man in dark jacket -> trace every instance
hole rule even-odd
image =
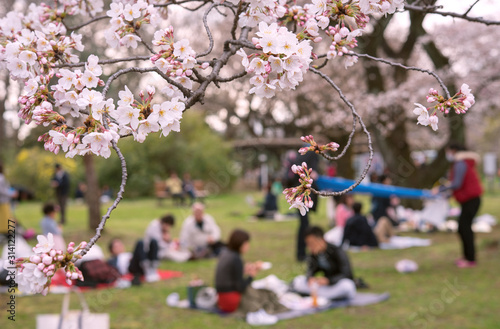
[[[306,276],[299,276],[294,279],[293,284],[293,288],[298,292],[304,294],[311,294],[316,292],[317,296],[332,299],[352,298],[356,293],[356,286],[353,280],[353,276],[349,260],[347,254],[340,248],[327,243],[323,238],[324,232],[320,227],[314,226],[308,228],[305,233],[305,241],[310,254],[307,258],[307,271]],[[319,273],[323,276],[314,276]]]
[[[458,232],[462,243],[464,258],[456,260],[456,264],[459,268],[476,267],[474,236],[472,229],[472,222],[479,209],[481,201],[481,196],[483,191],[478,174],[476,170],[476,165],[479,161],[479,156],[472,152],[467,152],[464,146],[459,144],[450,144],[447,148],[446,155],[449,161],[453,162],[449,175],[449,184],[438,187],[433,190],[434,194],[441,193],[447,191],[453,191],[453,196],[461,205],[461,213],[459,219],[459,225]]]
[[[52,186],[55,190],[56,196],[60,209],[60,223],[64,225],[66,220],[66,208],[67,198],[69,193],[70,185],[69,174],[65,171],[63,169],[60,164],[55,164],[55,173],[53,177],[51,182]]]

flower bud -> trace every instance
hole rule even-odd
[[[43,264],[48,265],[50,265],[52,263],[53,259],[53,258],[49,256],[44,256],[42,260]]]

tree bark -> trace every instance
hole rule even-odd
[[[90,230],[95,230],[98,226],[100,222],[101,218],[100,203],[100,195],[101,195],[99,186],[98,177],[95,168],[94,160],[94,156],[88,154],[83,157],[85,167],[86,175],[87,188],[86,195],[86,201],[88,208],[88,226]]]

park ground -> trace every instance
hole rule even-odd
[[[500,228],[496,227],[492,233],[476,235],[479,266],[472,269],[457,269],[452,263],[459,255],[459,243],[455,233],[405,233],[411,235],[432,239],[432,246],[402,250],[377,250],[350,254],[356,276],[362,277],[370,286],[369,292],[390,292],[390,300],[379,304],[363,307],[336,309],[310,316],[280,322],[272,328],[330,328],[334,329],[423,328],[500,328],[500,248]],[[110,314],[112,328],[239,328],[250,328],[242,320],[171,308],[166,305],[165,299],[171,292],[178,292],[185,298],[187,283],[197,276],[212,285],[216,259],[180,264],[162,262],[160,268],[184,272],[182,277],[161,282],[149,283],[123,290],[116,289],[85,292],[84,295],[92,312]],[[279,222],[248,222],[249,216],[257,210],[245,202],[248,193],[233,193],[211,197],[206,200],[208,213],[214,216],[222,229],[224,238],[235,227],[247,229],[252,234],[251,251],[244,257],[249,261],[261,260],[273,262],[273,269],[260,273],[259,278],[272,273],[284,280],[289,280],[305,271],[304,265],[296,262],[294,258],[297,221]],[[99,243],[105,251],[109,239],[116,237],[122,238],[130,251],[141,236],[149,221],[168,212],[173,213],[177,219],[174,235],[178,234],[182,220],[189,214],[189,208],[176,208],[167,200],[160,207],[154,199],[126,200],[113,212]],[[16,298],[16,320],[14,324],[7,319],[6,305],[9,295],[1,294],[0,299],[0,328],[36,328],[36,314],[60,313],[63,295],[33,296]],[[69,220],[64,232],[66,242],[87,240],[91,234],[87,229],[86,210],[84,206],[72,204],[69,208]],[[26,227],[39,227],[41,203],[22,203],[16,210],[16,215]],[[417,272],[409,274],[399,274],[393,265],[400,259],[414,259],[420,266]],[[490,195],[485,198],[480,212],[500,215],[500,195]],[[318,212],[311,216],[312,223],[326,227],[324,201]],[[77,297],[72,295],[71,309],[78,309]],[[287,206],[282,199],[281,210]],[[253,198],[259,198],[259,194],[253,193]],[[367,204],[367,198],[361,198]]]

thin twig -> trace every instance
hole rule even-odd
[[[124,157],[116,142],[112,141],[111,143],[113,148],[117,154],[119,158],[121,166],[122,175],[120,187],[117,196],[112,205],[108,208],[106,213],[101,219],[100,223],[96,229],[96,233],[90,240],[87,245],[79,254],[82,258],[98,240],[101,236],[101,233],[105,226],[107,221],[110,217],[112,211],[116,208],[123,197],[123,192],[124,194],[128,175],[127,171],[126,162]]]
[[[129,68],[125,68],[118,71],[109,77],[106,83],[102,92],[103,98],[105,99],[111,84],[115,79],[124,74],[132,72],[144,73],[149,72],[153,72],[157,70],[157,68],[155,67],[141,68],[136,67],[133,67]]]
[[[463,15],[463,16],[467,16],[468,14],[473,8],[480,0],[476,0]]]
[[[155,54],[155,53],[151,46],[145,42],[141,36],[135,28],[134,30],[134,34],[139,37],[141,43],[153,54]]]
[[[350,109],[353,115],[360,124],[364,133],[367,136],[369,152],[369,158],[365,167],[359,178],[355,182],[354,184],[347,188],[342,191],[336,192],[322,191],[318,191],[312,188],[311,187],[311,191],[319,195],[324,196],[335,196],[342,195],[351,191],[360,184],[367,175],[372,162],[374,153],[373,149],[373,145],[372,141],[371,136],[365,124],[353,105],[346,97],[343,93],[341,89],[326,75],[322,72],[310,66],[309,70],[323,78],[328,84],[336,90],[340,97],[344,102]]]
[[[207,55],[211,53],[213,49],[214,44],[214,40],[212,34],[208,25],[208,15],[212,9],[216,7],[216,5],[214,2],[207,10],[204,14],[203,17],[203,24],[205,28],[207,35],[209,39],[209,46],[207,50],[197,55],[196,58],[199,58]]]
[[[418,12],[433,14],[444,16],[448,16],[462,19],[473,22],[480,23],[487,25],[500,25],[500,21],[488,20],[481,17],[475,17],[467,16],[468,11],[466,14],[462,14],[451,12],[440,11],[433,7],[422,7],[406,4],[405,5],[405,9]]]
[[[70,31],[74,31],[84,27],[97,21],[108,18],[110,18],[106,15],[102,15],[104,16],[100,16],[93,18],[90,20],[79,25],[72,27],[68,27],[67,30]]]
[[[236,74],[230,77],[226,78],[217,78],[216,81],[219,82],[229,82],[242,77],[246,75],[247,73],[246,71],[242,71],[242,72]]]
[[[362,57],[393,66],[402,68],[406,70],[412,70],[421,72],[426,73],[434,77],[438,82],[445,93],[448,100],[451,96],[448,89],[442,80],[435,72],[417,67],[407,66],[400,63],[394,62],[389,61],[389,60],[372,56],[367,54],[351,53],[346,53],[345,55]]]

